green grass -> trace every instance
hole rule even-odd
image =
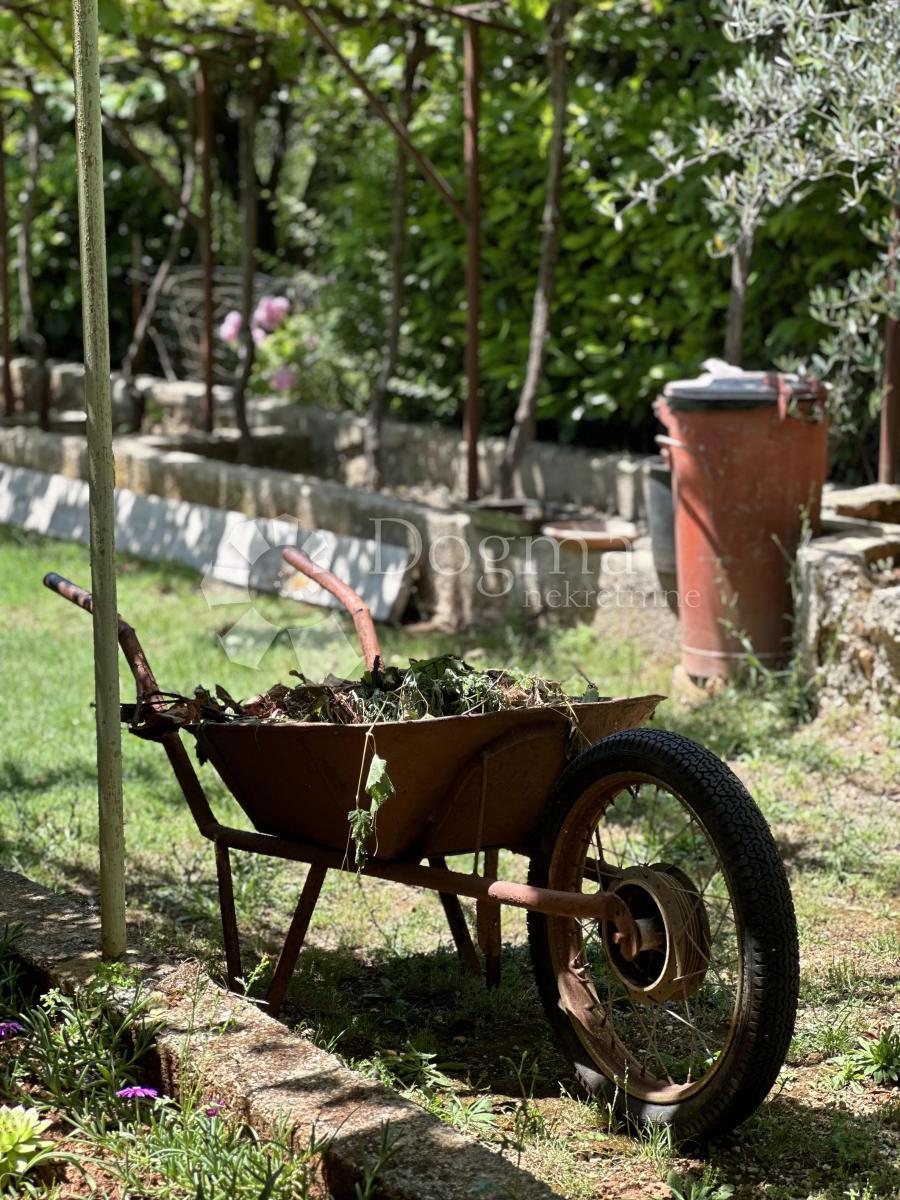
[[[666,1173],[735,1186],[735,1197],[883,1200],[900,1188],[896,1158],[900,1132],[896,1111],[867,1082],[835,1088],[835,1059],[888,1024],[897,989],[896,833],[885,797],[900,776],[898,722],[860,724],[853,712],[797,729],[775,688],[749,694],[730,689],[698,710],[670,701],[660,707],[658,722],[704,742],[734,764],[773,826],[790,873],[801,931],[804,977],[797,1031],[780,1094],[705,1163],[620,1135],[602,1108],[571,1097],[572,1080],[552,1041],[533,986],[522,913],[504,914],[504,978],[492,994],[460,973],[435,896],[331,872],[289,995],[289,1014],[318,1041],[367,1073],[401,1089],[445,1120],[500,1146],[572,1198],[608,1195],[611,1184],[634,1195],[667,1196]],[[41,577],[51,568],[89,587],[87,551],[0,530],[0,862],[55,888],[96,893],[96,811],[90,622],[86,615],[41,588]],[[209,845],[197,834],[160,748],[123,735],[129,919],[162,954],[195,954],[214,971],[222,971],[214,871]],[[209,606],[190,571],[126,561],[120,567],[119,609],[136,627],[163,688],[179,691],[220,683],[239,698],[254,694],[300,666],[287,635],[279,638],[256,671],[227,659],[217,635],[242,614],[241,606]],[[509,665],[557,678],[580,692],[585,674],[609,694],[666,692],[678,649],[588,627],[540,627],[524,621],[461,636],[380,629],[386,658],[400,663],[453,650],[484,666]],[[277,950],[304,875],[298,866],[239,855],[235,859],[237,901],[248,967]],[[308,628],[320,624],[323,612],[264,597],[255,603],[261,620]],[[220,819],[241,824],[241,813],[207,766],[201,775]],[[301,667],[313,678],[338,665],[339,640],[308,650]],[[524,878],[525,860],[504,854],[501,869],[510,878]],[[123,662],[122,694],[130,699],[132,682]]]

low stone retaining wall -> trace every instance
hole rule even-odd
[[[377,1195],[383,1200],[469,1200],[476,1196],[491,1200],[558,1200],[558,1195],[528,1172],[455,1130],[380,1084],[350,1071],[335,1057],[294,1034],[250,1003],[217,987],[193,964],[170,966],[147,960],[140,947],[129,954],[129,961],[142,975],[147,996],[160,1023],[155,1036],[157,1068],[167,1091],[177,1097],[179,1086],[203,1085],[233,1114],[266,1135],[289,1128],[297,1146],[305,1149],[313,1136],[322,1146],[324,1181],[335,1200],[354,1200],[356,1183],[375,1167],[385,1127],[393,1152],[377,1174]],[[13,949],[39,986],[70,989],[88,980],[99,964],[100,925],[96,912],[74,897],[59,895],[11,871],[0,870],[0,923],[20,929]]]
[[[603,452],[539,442],[530,445],[514,483],[516,495],[552,503],[587,506],[634,521],[644,515],[644,502],[640,471],[646,457],[625,452]],[[254,428],[277,426],[296,439],[296,460],[277,464],[290,470],[311,473],[351,486],[364,486],[363,418],[350,413],[336,413],[268,397],[248,400],[248,420]],[[395,487],[441,487],[458,496],[465,494],[466,448],[457,431],[427,425],[387,420],[383,430],[384,477]],[[164,433],[202,429],[203,384],[188,381],[171,382],[144,374],[136,379],[136,388],[145,396],[148,426]],[[75,414],[84,408],[84,369],[81,363],[51,363],[51,403],[56,410]],[[25,357],[11,361],[14,388],[29,412],[38,411],[36,364]],[[485,495],[495,491],[504,445],[503,438],[482,438],[480,450],[481,487]],[[234,424],[230,388],[216,387],[215,398],[218,423],[223,428]],[[113,374],[113,392],[116,422],[124,429],[130,416],[117,375]]]
[[[797,612],[797,641],[806,675],[817,682],[821,704],[828,707],[857,703],[877,712],[900,712],[900,487],[875,486],[825,494],[825,534],[800,549],[797,560],[800,596]]]
[[[238,465],[182,451],[162,450],[152,439],[125,435],[114,440],[117,484],[141,495],[153,495],[265,518],[291,517],[308,530],[325,530],[403,547],[411,553],[417,613],[451,630],[517,613],[549,610],[569,620],[588,618],[604,607],[665,607],[665,597],[658,593],[647,550],[611,553],[584,550],[580,542],[562,543],[535,533],[534,526],[522,518],[494,512],[435,507],[303,475]],[[0,431],[0,462],[77,479],[87,479],[87,453],[83,437],[47,433],[16,425]]]

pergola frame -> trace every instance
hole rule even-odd
[[[477,500],[480,491],[478,450],[481,426],[480,319],[482,252],[481,221],[480,132],[481,31],[487,29],[522,36],[522,30],[493,17],[496,1],[443,5],[434,0],[401,0],[403,5],[433,16],[459,21],[463,28],[464,122],[463,132],[464,198],[459,198],[431,160],[417,147],[410,132],[343,53],[320,12],[305,0],[270,0],[299,14],[312,36],[362,94],[373,113],[387,126],[410,160],[456,218],[465,231],[465,291],[466,301],[464,435],[466,446],[466,499]],[[214,54],[197,40],[206,37],[225,37],[231,44],[259,38],[248,30],[211,28],[182,30],[183,40],[173,47],[161,39],[151,39],[153,50],[176,49],[197,58],[195,119],[196,153],[201,179],[200,211],[188,210],[187,219],[198,234],[202,280],[202,320],[201,353],[204,390],[204,427],[211,432],[214,425],[214,274],[212,193],[213,121],[209,66]],[[149,171],[164,193],[180,206],[182,202],[177,190],[132,139],[123,121],[101,110],[101,120],[109,136]],[[25,31],[64,72],[71,73],[64,59],[34,24],[33,10],[14,4],[2,5],[17,16]],[[362,25],[367,18],[347,19],[334,4],[325,4],[327,16]],[[4,303],[0,339],[5,347],[9,336],[9,306]],[[5,188],[0,188],[0,233],[6,214]],[[11,411],[12,393],[4,372],[4,387],[7,409]],[[0,257],[0,272],[6,280],[9,273]]]

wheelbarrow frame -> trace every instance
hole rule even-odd
[[[161,691],[134,628],[119,616],[118,641],[136,683],[136,704],[122,706],[122,718],[134,736],[161,743],[199,833],[213,844],[228,985],[234,989],[242,978],[241,952],[231,867],[231,850],[243,851],[310,865],[266,995],[267,1011],[277,1016],[282,1004],[328,870],[338,870],[437,891],[457,952],[466,970],[476,975],[482,971],[459,898],[463,896],[476,899],[476,930],[489,987],[498,984],[500,975],[501,913],[502,905],[579,920],[606,921],[616,928],[613,935],[625,957],[632,958],[640,951],[640,932],[625,904],[611,891],[592,894],[558,891],[498,879],[498,846],[476,843],[472,874],[448,869],[444,854],[428,853],[427,862],[371,857],[358,867],[346,852],[280,834],[243,830],[222,824],[215,816],[181,736],[184,725],[166,714],[169,702]],[[93,612],[91,594],[53,572],[44,577],[44,585],[88,612]],[[353,613],[369,666],[378,661],[379,651],[366,611]],[[462,773],[477,767],[476,756],[484,763],[496,744],[492,742],[462,768]],[[307,571],[310,561],[293,551],[284,556]],[[648,718],[660,697],[646,697]],[[527,853],[528,846],[514,845],[510,849]],[[356,595],[344,584],[339,585],[352,597]]]

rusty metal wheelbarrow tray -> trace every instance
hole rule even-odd
[[[196,730],[198,744],[258,831],[343,850],[348,846],[348,810],[370,807],[363,787],[373,755],[384,758],[395,792],[380,806],[368,850],[371,858],[420,860],[423,856],[464,852],[491,846],[526,850],[544,806],[567,761],[570,738],[579,750],[610,734],[644,724],[651,717],[660,696],[603,700],[561,708],[516,709],[485,714],[382,723],[372,726],[290,722],[202,723]]]

